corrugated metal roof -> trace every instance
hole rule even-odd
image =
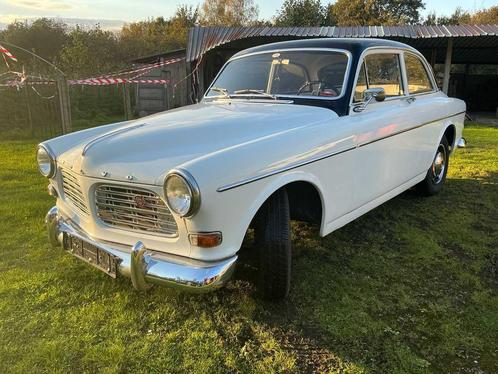
[[[431,26],[421,25],[391,26],[357,26],[339,27],[335,26],[325,27],[194,27],[189,30],[189,41],[187,47],[187,61],[194,61],[208,51],[221,45],[238,40],[247,38],[264,37],[275,39],[333,37],[354,37],[399,39],[423,39],[460,38],[487,37],[486,45],[490,45],[489,38],[493,39],[491,43],[496,47],[498,32],[498,25],[450,25],[446,26],[438,25]]]

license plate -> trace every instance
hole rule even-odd
[[[119,258],[79,238],[64,232],[63,241],[63,248],[76,257],[88,263],[114,278],[117,276],[117,270],[120,260]]]

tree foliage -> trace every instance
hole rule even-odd
[[[320,26],[327,25],[327,13],[326,9],[322,4],[320,0],[285,0],[275,19],[275,25],[287,27],[296,26]]]
[[[86,76],[95,73],[105,73],[116,66],[116,61],[120,60],[117,55],[120,50],[118,40],[115,34],[109,31],[102,30],[98,27],[88,30],[78,27],[69,32],[69,41],[62,49],[60,55],[62,69],[71,77],[82,75]]]
[[[461,7],[457,7],[455,11],[449,16],[437,16],[436,12],[431,12],[428,16],[424,23],[424,24],[429,25],[450,25],[473,24],[498,24],[498,6],[494,6],[487,9],[482,9],[475,12],[471,13],[462,9]]]
[[[254,4],[254,0],[205,0],[201,7],[200,18],[202,25],[217,26],[245,26],[254,24],[257,20],[259,12],[258,6]]]
[[[120,43],[122,47],[124,55],[132,58],[160,52],[182,48],[186,46],[188,29],[197,23],[199,15],[197,8],[185,6],[179,6],[174,16],[169,19],[158,17],[154,19],[130,23],[123,26],[120,35]]]
[[[59,63],[60,52],[69,39],[67,32],[67,26],[62,22],[46,18],[39,18],[31,23],[18,21],[9,24],[6,29],[2,32],[1,39],[13,44],[18,45],[41,56],[47,60],[55,64]]]
[[[379,25],[414,24],[419,22],[421,17],[420,12],[425,6],[422,0],[336,0],[338,1],[328,6],[329,19],[340,26],[367,25]]]

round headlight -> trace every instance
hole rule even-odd
[[[184,171],[173,171],[166,177],[164,185],[164,192],[169,208],[175,213],[183,217],[193,216],[197,211],[200,205],[200,196],[198,187],[195,181],[191,175]]]
[[[55,157],[54,157],[49,150],[42,145],[38,146],[36,157],[37,159],[38,168],[41,174],[46,177],[50,178],[54,176],[56,169]]]

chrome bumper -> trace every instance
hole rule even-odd
[[[96,241],[89,236],[70,221],[63,218],[60,214],[58,208],[54,206],[47,214],[45,221],[48,231],[50,243],[54,247],[62,246],[64,233],[74,236],[120,259],[118,270],[119,274],[131,278],[134,288],[144,290],[155,284],[173,287],[192,292],[208,292],[222,287],[231,276],[235,267],[237,256],[216,262],[204,262],[187,258],[148,251],[143,244],[139,241],[128,251],[121,245]]]

